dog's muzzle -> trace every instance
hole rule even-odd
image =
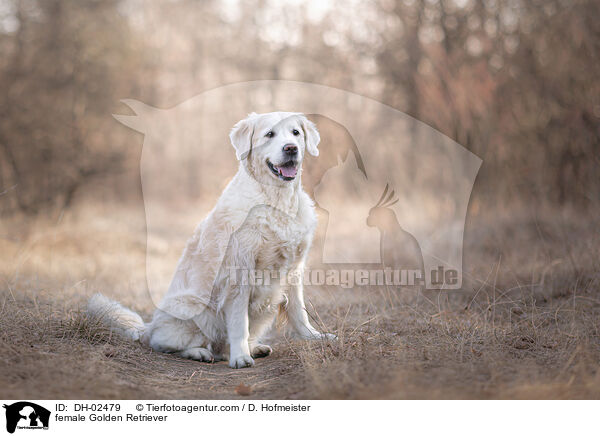
[[[290,160],[284,163],[276,165],[272,163],[267,159],[266,163],[269,168],[274,175],[285,181],[289,181],[294,180],[298,172],[298,162],[294,160]]]

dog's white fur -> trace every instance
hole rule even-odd
[[[303,339],[333,339],[333,335],[319,333],[309,322],[303,299],[302,280],[297,280],[294,285],[280,287],[278,278],[267,284],[252,284],[239,278],[232,279],[233,268],[263,271],[268,270],[301,275],[317,222],[313,202],[301,187],[301,166],[305,151],[317,157],[320,137],[315,125],[299,113],[275,112],[266,114],[251,114],[232,128],[230,138],[240,162],[238,172],[223,192],[215,207],[200,224],[187,244],[168,290],[150,322],[145,324],[139,315],[100,294],[94,295],[89,301],[88,312],[109,322],[114,331],[128,338],[142,342],[161,352],[176,352],[185,357],[202,361],[223,360],[228,353],[230,367],[239,368],[254,365],[253,358],[271,354],[271,347],[260,343],[260,339],[272,324],[279,308],[283,306],[292,329]],[[277,176],[267,163],[282,164],[289,158],[282,148],[289,144],[297,146],[297,176],[291,181]]]

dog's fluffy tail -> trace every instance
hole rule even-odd
[[[123,337],[135,341],[140,340],[145,330],[145,324],[141,317],[136,313],[117,302],[108,298],[101,294],[97,293],[91,297],[88,303],[87,310],[88,314],[98,319],[107,326],[114,332]]]

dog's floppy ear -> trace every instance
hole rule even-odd
[[[318,156],[319,154],[318,145],[320,141],[320,135],[317,129],[315,124],[303,116],[302,119],[302,127],[304,131],[306,147],[306,150],[313,156]]]
[[[238,160],[245,159],[250,151],[252,144],[252,138],[254,131],[254,118],[257,113],[250,113],[246,118],[236,123],[232,129],[229,136],[232,144],[236,152],[236,156]]]

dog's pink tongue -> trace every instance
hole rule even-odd
[[[286,166],[284,167],[280,167],[278,168],[281,174],[285,177],[295,177],[297,173],[297,168],[293,166]]]

